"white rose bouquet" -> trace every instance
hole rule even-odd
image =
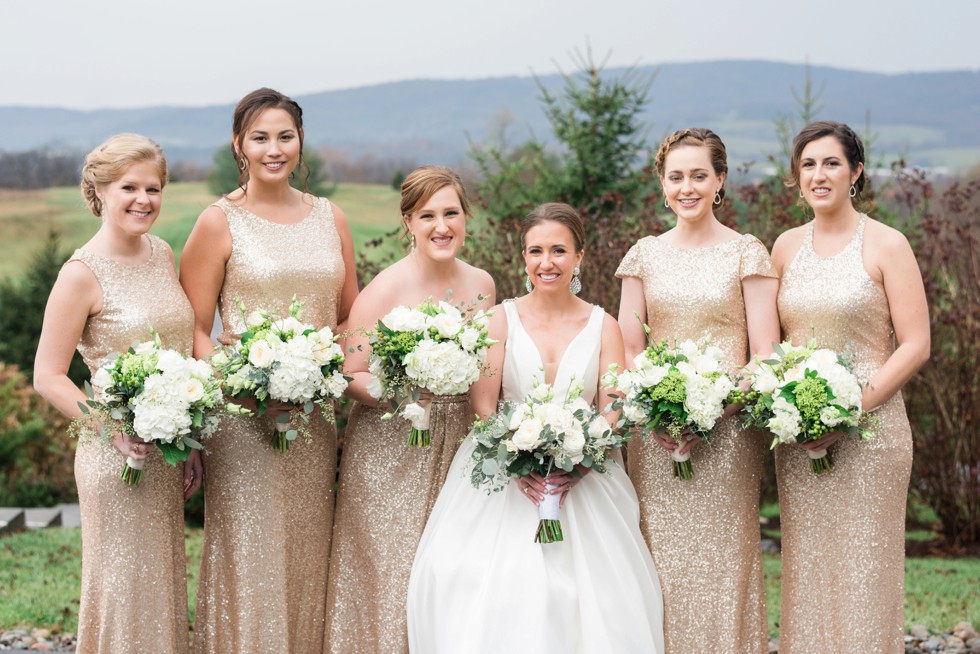
[[[282,318],[260,309],[247,314],[243,302],[238,302],[247,327],[236,344],[216,349],[211,360],[223,381],[225,392],[235,398],[255,398],[259,415],[265,414],[270,399],[293,404],[298,408],[277,418],[273,444],[278,451],[285,452],[301,432],[307,440],[311,437],[307,424],[315,405],[320,405],[327,419],[333,419],[332,407],[325,406],[328,400],[338,398],[344,393],[349,380],[341,373],[345,357],[337,337],[329,327],[318,328],[300,321],[303,303],[293,298],[288,317]]]
[[[476,488],[486,487],[488,492],[497,492],[506,487],[512,477],[522,477],[534,472],[546,477],[556,468],[570,473],[578,464],[602,473],[606,472],[608,450],[622,446],[625,438],[614,431],[605,418],[581,398],[582,386],[573,381],[564,399],[556,399],[552,387],[546,384],[536,385],[523,403],[504,403],[499,411],[486,419],[476,421],[467,437],[475,446],[471,456],[471,481]],[[539,506],[539,522],[534,542],[549,543],[563,540],[559,514],[560,496],[548,494]]]
[[[210,436],[217,426],[220,413],[237,413],[242,410],[234,404],[225,404],[220,384],[207,363],[185,356],[175,350],[163,349],[160,336],[151,330],[152,340],[135,344],[125,353],[112,355],[85,386],[90,399],[79,405],[85,415],[98,415],[102,438],[107,441],[106,427],[111,424],[111,428],[155,444],[161,451],[166,462],[173,466],[187,459],[191,449],[203,449],[200,441]],[[144,462],[127,458],[120,478],[130,485],[138,485]]]
[[[802,443],[809,440],[818,440],[834,430],[865,440],[873,439],[873,433],[866,428],[872,424],[871,416],[861,411],[862,389],[847,359],[832,350],[818,348],[816,340],[812,338],[807,346],[794,346],[790,341],[774,346],[774,352],[748,375],[751,385],[745,394],[743,411],[748,423],[769,430],[773,435],[772,448],[781,443]],[[817,451],[809,451],[811,471],[817,474],[829,471],[832,465],[826,449]]]
[[[620,372],[615,365],[603,378],[604,385],[619,391],[623,396],[614,395],[613,409],[622,410],[617,427],[646,436],[652,431],[665,432],[681,446],[684,442],[684,432],[688,429],[709,443],[708,435],[733,399],[732,395],[736,388],[731,378],[721,369],[722,351],[706,341],[699,343],[687,340],[670,349],[665,339],[659,343],[652,345],[634,358],[634,369]],[[683,480],[693,479],[693,467],[690,461],[690,452],[679,454],[679,447],[671,453],[673,474]]]
[[[377,399],[390,398],[393,411],[383,416],[388,419],[397,414],[410,421],[412,425],[407,446],[423,447],[430,445],[429,422],[430,403],[419,403],[419,389],[426,389],[436,395],[457,395],[466,393],[481,373],[488,349],[495,341],[489,339],[487,330],[489,314],[475,308],[484,298],[480,297],[466,310],[444,301],[435,304],[431,299],[414,308],[397,306],[381,319],[369,337],[372,351],[369,361],[369,372],[373,375],[366,390]]]

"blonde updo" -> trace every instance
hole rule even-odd
[[[126,170],[133,165],[147,161],[155,162],[161,182],[161,190],[167,181],[168,169],[162,148],[154,141],[142,135],[130,133],[122,133],[111,137],[87,155],[81,174],[81,193],[84,200],[94,215],[98,217],[102,217],[103,203],[97,192],[123,175]]]
[[[719,176],[728,172],[727,153],[725,146],[718,135],[708,128],[687,128],[675,132],[664,139],[655,157],[655,165],[658,174],[662,180],[666,173],[666,159],[671,150],[684,146],[697,146],[707,148],[713,169],[716,175]],[[725,196],[725,190],[723,185],[717,192],[723,202]]]

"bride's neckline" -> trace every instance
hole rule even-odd
[[[572,346],[581,338],[583,337],[592,321],[596,308],[593,304],[585,324],[569,341],[565,347],[561,355],[553,366],[555,374],[551,380],[547,380],[547,373],[540,349],[537,343],[524,326],[516,302],[511,302],[513,309],[514,316],[516,320],[516,325],[531,344],[537,357],[538,364],[538,369],[542,370],[545,384],[554,385],[559,376],[568,354],[572,350]]]

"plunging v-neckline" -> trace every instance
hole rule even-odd
[[[514,314],[517,325],[523,334],[531,344],[536,355],[538,364],[537,368],[542,371],[543,381],[547,384],[554,386],[555,382],[559,379],[568,354],[577,340],[583,337],[592,322],[596,307],[593,305],[585,324],[568,343],[559,358],[555,370],[555,376],[551,381],[547,381],[545,367],[538,344],[526,329],[521,319],[519,310],[514,302]]]

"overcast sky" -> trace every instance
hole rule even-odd
[[[0,104],[81,108],[226,104],[259,86],[271,86],[292,95],[419,78],[449,79],[548,73],[575,68],[570,53],[589,44],[599,60],[609,55],[608,66],[731,59],[758,59],[891,73],[944,70],[980,70],[980,48],[976,33],[980,20],[980,2],[969,0],[824,0],[815,3],[790,0],[691,0],[668,2],[648,0],[346,0],[342,2],[323,0],[0,0]]]

